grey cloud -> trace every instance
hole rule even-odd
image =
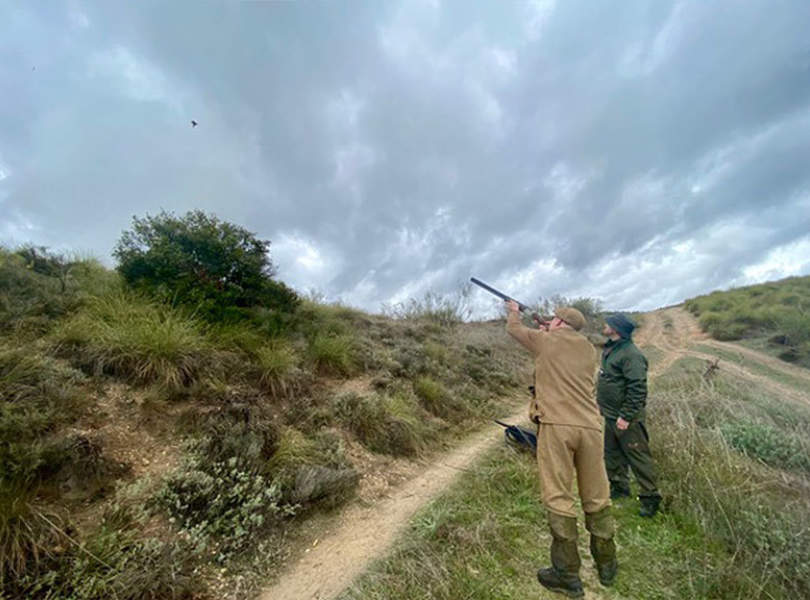
[[[804,165],[810,130],[810,9],[805,2],[556,2],[533,21],[527,4],[495,2],[323,3],[40,3],[12,7],[0,31],[0,86],[17,92],[0,106],[0,160],[12,174],[0,181],[0,233],[28,220],[36,226],[35,242],[92,249],[105,256],[133,214],[200,207],[243,224],[276,242],[282,275],[297,285],[318,287],[333,297],[355,298],[370,309],[409,290],[451,290],[471,275],[514,284],[520,298],[566,293],[601,296],[626,308],[656,299],[668,302],[736,280],[773,248],[804,238],[800,212],[810,184]],[[702,245],[701,254],[671,264],[679,246],[691,242]],[[722,223],[735,223],[738,239],[716,239]],[[542,258],[557,264],[552,273],[534,264]]]

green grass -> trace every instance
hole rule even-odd
[[[405,456],[416,456],[436,437],[435,427],[423,419],[415,402],[403,396],[390,396],[376,393],[363,395],[350,392],[337,396],[332,403],[332,409],[339,422],[357,436],[362,443],[375,452]]]
[[[752,358],[733,351],[704,344],[700,344],[694,347],[698,351],[715,356],[723,360],[739,365],[756,374],[761,375],[778,382],[784,383],[801,391],[806,391],[809,385],[807,380],[792,375],[781,370],[775,369]]]
[[[309,342],[307,349],[307,356],[317,372],[328,375],[347,376],[351,375],[356,369],[355,350],[355,340],[353,336],[348,334],[331,335],[318,333]]]
[[[803,483],[791,483],[744,449],[740,452],[724,433],[722,425],[744,417],[767,424],[782,436],[803,436],[801,444],[807,444],[807,415],[800,414],[792,421],[776,418],[788,409],[761,391],[721,377],[716,384],[704,382],[701,376],[704,361],[689,359],[677,362],[667,374],[656,381],[650,401],[649,427],[665,500],[663,512],[651,521],[637,516],[638,503],[629,499],[616,503],[618,558],[621,566],[615,588],[601,591],[605,597],[649,599],[690,598],[805,598],[810,591],[810,499],[802,492],[810,483],[802,468],[793,472]],[[413,520],[409,530],[390,556],[380,559],[340,600],[495,598],[506,600],[544,596],[535,580],[536,568],[548,564],[548,539],[533,457],[502,447],[488,455],[443,496],[424,509]],[[580,519],[580,547],[584,570],[590,569],[585,532]]]
[[[127,293],[122,293],[94,298],[68,320],[60,324],[53,333],[54,342],[60,346],[62,355],[69,356],[78,364],[96,374],[111,373],[138,383],[158,382],[170,388],[178,388],[191,382],[205,365],[205,354],[211,350],[211,344],[205,336],[200,322],[179,311]]]
[[[780,356],[786,360],[810,366],[810,276],[789,278],[778,281],[724,291],[718,291],[686,301],[685,307],[698,318],[702,329],[718,340],[735,340],[768,336],[775,346],[780,348]]]
[[[391,555],[379,561],[342,596],[340,600],[360,600],[491,598],[510,600],[552,596],[542,592],[535,575],[538,568],[549,564],[549,539],[533,456],[502,447],[494,451],[461,477],[460,481],[444,495],[424,509],[412,521],[408,531]],[[616,540],[621,568],[614,590],[599,589],[608,597],[654,598],[705,597],[698,592],[714,589],[709,569],[718,567],[723,563],[705,552],[719,552],[694,523],[666,516],[649,523],[637,516],[637,505],[629,501],[618,506],[616,514],[620,526]],[[592,569],[587,548],[588,538],[580,518],[580,553],[583,560],[583,571]]]

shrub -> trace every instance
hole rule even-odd
[[[298,358],[292,347],[287,343],[281,340],[277,340],[272,343],[262,347],[255,353],[261,374],[260,383],[274,394],[287,394],[292,387],[298,362]]]
[[[350,375],[355,370],[355,360],[354,356],[355,340],[351,335],[338,335],[318,334],[309,340],[307,352],[309,358],[320,373],[344,376]]]
[[[81,366],[92,369],[96,373],[109,372],[142,383],[159,382],[171,388],[187,385],[204,365],[206,351],[210,346],[203,334],[201,325],[194,319],[175,309],[155,304],[130,294],[120,293],[93,299],[80,312],[56,329],[54,337],[64,355],[70,356]]]
[[[318,334],[333,335],[343,335],[350,334],[356,326],[366,319],[362,312],[339,304],[320,304],[310,300],[304,300],[295,314],[295,321],[297,329],[304,333],[306,337],[313,337]]]
[[[222,221],[201,211],[192,211],[180,218],[165,212],[140,219],[134,216],[132,230],[124,232],[114,251],[119,271],[128,283],[162,299],[193,307],[210,320],[238,320],[248,317],[246,310],[257,305],[283,313],[293,313],[299,301],[297,294],[282,283],[273,280],[275,269],[268,256],[269,241],[258,239],[244,228]]]
[[[295,429],[289,427],[282,436],[277,451],[267,463],[266,468],[281,484],[284,499],[297,504],[312,504],[316,503],[331,507],[336,506],[351,497],[359,480],[359,475],[345,456],[342,441],[339,436],[323,430],[311,438]]]
[[[195,418],[188,426],[192,434],[198,436],[192,443],[193,453],[204,461],[215,462],[224,462],[236,457],[243,466],[248,465],[251,469],[258,470],[277,450],[281,434],[273,419],[270,409],[263,403],[261,397],[252,395],[249,390],[227,388],[217,407],[200,415],[198,408],[191,411]]]
[[[422,376],[415,381],[413,387],[415,393],[423,407],[431,413],[437,416],[456,422],[462,420],[469,415],[469,408],[453,394],[450,393],[442,384],[427,376]]]
[[[235,457],[226,461],[202,464],[197,458],[193,458],[169,477],[157,500],[168,512],[181,529],[187,532],[199,552],[214,550],[218,561],[223,561],[234,553],[245,548],[251,541],[252,536],[271,519],[294,514],[295,506],[281,504],[281,490],[278,483],[271,481],[247,468]]]
[[[744,420],[726,423],[720,425],[720,431],[729,444],[746,455],[759,460],[774,467],[801,470],[810,473],[810,455],[806,446],[797,436],[791,435],[774,427]]]
[[[23,329],[39,336],[48,330],[53,319],[65,314],[76,302],[73,297],[60,291],[60,282],[54,278],[38,273],[27,267],[24,259],[16,254],[0,249],[0,333]]]
[[[14,597],[22,597],[32,600],[50,600],[56,598],[68,598],[72,600],[105,600],[112,597],[121,600],[141,600],[163,598],[186,600],[199,597],[200,588],[199,579],[192,571],[191,560],[193,555],[185,543],[163,541],[153,538],[138,538],[134,533],[116,530],[106,524],[84,540],[80,548],[75,545],[64,543],[60,554],[54,556],[45,563],[40,573],[31,573],[14,582],[10,590]]]
[[[405,399],[388,397],[376,394],[363,396],[353,393],[344,393],[333,400],[333,412],[340,422],[355,434],[361,442],[373,451],[395,455],[415,455],[423,449],[432,432],[418,417],[414,406]]]
[[[383,305],[383,313],[394,319],[417,320],[424,320],[443,327],[452,327],[469,319],[472,313],[470,303],[471,285],[466,283],[458,292],[450,294],[441,294],[429,291],[420,299],[411,298],[406,302],[397,303],[392,305]]]
[[[60,426],[70,422],[77,417],[84,403],[77,386],[83,379],[81,373],[72,370],[27,348],[0,351],[0,466],[0,486],[22,486],[27,489],[35,486],[50,474],[54,474],[71,458],[65,451],[65,441],[52,435]]]

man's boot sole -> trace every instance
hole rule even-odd
[[[538,575],[538,580],[541,585],[545,588],[556,593],[560,593],[572,598],[581,598],[585,596],[584,590],[574,591],[567,588],[553,586],[543,582]]]

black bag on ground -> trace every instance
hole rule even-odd
[[[505,428],[504,434],[506,443],[511,446],[521,449],[536,452],[537,448],[537,437],[536,433],[526,428],[507,424],[495,419],[495,422]]]

